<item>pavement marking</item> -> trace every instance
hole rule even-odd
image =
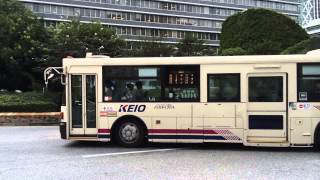
[[[113,153],[97,154],[86,155],[82,155],[83,158],[92,158],[96,157],[109,156],[116,156],[120,155],[135,154],[147,153],[158,152],[162,152],[169,151],[178,150],[176,149],[154,149],[156,150],[151,150],[135,151],[123,152]]]

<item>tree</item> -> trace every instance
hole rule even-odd
[[[18,89],[26,91],[32,89],[34,70],[42,56],[46,51],[46,42],[48,39],[48,35],[41,21],[20,3],[14,0],[0,0],[0,72],[0,89],[7,89],[11,90]]]
[[[86,23],[82,23],[78,20],[72,20],[71,22],[61,23],[56,27],[51,27],[50,31],[52,35],[52,39],[50,43],[50,52],[48,55],[47,64],[58,66],[61,66],[61,59],[69,55],[75,57],[84,57],[87,52],[92,52],[96,54],[102,54],[107,55],[112,57],[119,56],[125,44],[123,40],[118,37],[113,29],[105,27],[99,22]]]
[[[309,51],[317,49],[320,49],[320,37],[312,37],[312,38],[305,40],[302,41],[294,45],[289,47],[280,53],[283,54],[305,54]]]
[[[237,48],[230,48],[222,50],[221,53],[222,56],[230,56],[239,55],[243,55],[247,54],[247,52],[241,48],[239,47],[235,47]]]
[[[194,36],[190,33],[187,33],[185,37],[177,44],[178,51],[178,55],[181,56],[197,56],[204,55],[203,53],[206,49],[206,47],[203,40],[199,40],[198,38]]]
[[[303,40],[308,38],[308,34],[293,20],[289,17],[270,10],[262,9],[249,9],[249,10],[236,14],[227,18],[223,24],[220,39],[220,47],[222,51],[229,48],[234,48],[238,47],[241,48],[247,52],[247,54],[279,54],[283,50]]]
[[[161,42],[163,40],[160,38],[149,38],[145,39],[146,38],[142,39],[140,40],[142,41],[132,42],[131,41],[132,49],[128,48],[126,52],[124,52],[123,56],[140,57],[168,57],[173,55],[174,51],[174,46]]]
[[[173,55],[174,47],[171,45],[161,42],[163,40],[160,38],[153,38],[153,39],[140,42],[142,52],[144,53],[140,54],[145,57],[167,57]]]

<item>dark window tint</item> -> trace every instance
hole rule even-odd
[[[103,69],[103,101],[114,102],[157,102],[161,101],[180,102],[190,102],[199,101],[199,83],[200,65],[171,65],[169,66],[117,66],[104,66]]]
[[[95,75],[86,75],[86,112],[87,128],[95,128],[96,126],[96,80]]]
[[[161,82],[159,76],[160,69],[156,67],[114,67],[108,66],[103,68],[104,90],[103,88],[104,96],[104,101],[119,102],[138,102],[159,101],[161,98]]]
[[[320,102],[320,64],[302,64],[298,65],[298,101],[318,102]]]
[[[249,129],[283,129],[283,116],[281,115],[250,115],[249,118]]]
[[[272,77],[249,77],[249,102],[282,102],[283,100],[283,77],[281,76],[274,76]]]
[[[72,111],[72,128],[82,128],[82,76],[80,75],[72,75],[71,78],[71,87]]]
[[[240,74],[212,74],[208,75],[208,101],[211,102],[240,102]]]

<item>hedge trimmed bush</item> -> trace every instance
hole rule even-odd
[[[60,111],[59,108],[60,104],[59,106],[55,101],[55,99],[58,99],[59,94],[54,94],[50,93],[50,94],[43,95],[42,92],[27,92],[23,93],[0,93],[0,112],[51,112]]]
[[[320,37],[312,37],[312,38],[302,41],[292,46],[281,52],[281,54],[305,54],[309,51],[313,50],[320,49]]]
[[[305,30],[301,27],[292,19],[288,16],[270,10],[264,9],[251,9],[244,11],[228,17],[224,22],[222,28],[220,38],[220,47],[222,51],[226,49],[239,47],[246,51],[248,55],[269,54],[278,54],[285,49],[309,37]]]

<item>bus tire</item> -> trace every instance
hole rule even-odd
[[[314,149],[318,151],[320,151],[320,125],[319,123],[315,131],[314,136]]]
[[[118,145],[126,147],[138,147],[142,145],[145,141],[146,133],[146,131],[143,125],[138,121],[134,119],[128,118],[121,120],[117,125],[115,129],[115,140]]]

